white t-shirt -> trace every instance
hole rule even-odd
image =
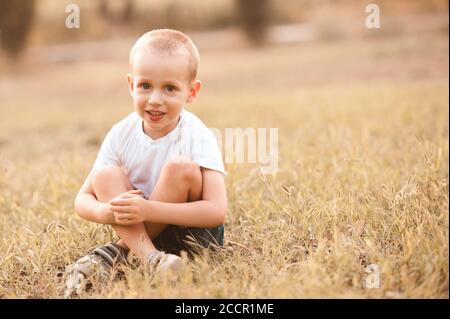
[[[159,139],[154,140],[144,133],[141,118],[135,111],[112,127],[105,137],[93,167],[94,170],[113,165],[121,166],[127,170],[130,183],[136,188],[143,190],[146,199],[151,194],[159,178],[161,170],[165,163],[172,158],[181,156],[187,158],[203,167],[225,173],[222,157],[215,136],[198,117],[186,110],[182,110],[179,121],[175,129]]]

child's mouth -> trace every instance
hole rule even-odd
[[[165,113],[160,111],[156,111],[150,110],[151,111],[146,111],[146,112],[149,116],[152,121],[157,121],[161,119],[165,114]]]

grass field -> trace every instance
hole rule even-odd
[[[317,42],[299,45],[203,52],[200,74],[204,84],[199,100],[189,109],[200,116],[209,127],[277,127],[279,132],[279,169],[276,174],[260,176],[257,165],[228,164],[226,182],[229,200],[224,249],[216,253],[208,252],[189,267],[175,286],[165,278],[143,274],[138,270],[125,269],[126,279],[94,284],[94,288],[81,297],[150,298],[295,298],[349,297],[364,298],[431,297],[448,298],[449,279],[448,150],[449,143],[448,34],[421,34],[371,38],[350,42]],[[0,298],[62,298],[64,268],[94,247],[116,237],[111,228],[82,221],[74,212],[73,200],[94,160],[100,144],[110,126],[133,110],[125,81],[127,66],[126,56],[117,59],[37,66],[18,72],[0,74]],[[368,289],[364,284],[369,275],[365,270],[369,264],[378,265],[380,273],[380,288]]]

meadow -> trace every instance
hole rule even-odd
[[[203,51],[199,77],[204,83],[198,102],[188,107],[210,127],[279,128],[279,169],[275,174],[261,175],[256,164],[228,164],[226,182],[229,206],[225,229],[226,246],[218,251],[207,251],[190,265],[175,286],[165,276],[157,277],[137,269],[125,268],[125,279],[96,282],[82,298],[448,298],[449,201],[448,197],[449,145],[448,33],[405,34],[326,42],[316,42],[259,48],[242,48]],[[117,238],[110,227],[85,222],[73,210],[74,198],[93,163],[102,140],[110,126],[133,110],[126,84],[127,61],[124,55],[113,59],[41,65],[0,73],[0,298],[63,298],[65,267],[98,245]],[[366,287],[368,265],[378,266],[380,283],[378,288]]]

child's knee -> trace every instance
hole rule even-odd
[[[201,173],[200,168],[197,163],[191,161],[185,160],[175,159],[167,162],[164,166],[162,172],[166,178],[172,179],[178,181],[183,181],[191,183],[201,181],[202,176]]]
[[[95,171],[92,177],[92,185],[94,186],[106,182],[110,183],[112,181],[128,181],[128,180],[125,169],[121,167],[114,165],[110,165],[112,166],[107,166],[98,170]]]

